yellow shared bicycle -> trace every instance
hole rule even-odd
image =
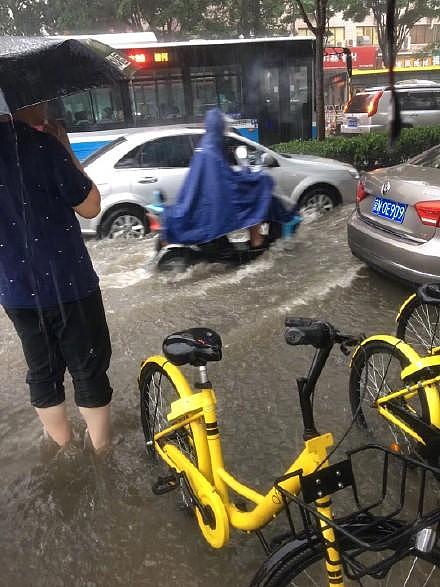
[[[349,390],[352,413],[361,428],[373,434],[381,443],[397,451],[403,451],[410,454],[415,452],[426,458],[429,463],[438,466],[440,451],[440,354],[421,356],[408,344],[397,337],[385,335],[377,335],[364,340],[356,349],[352,357]]]
[[[333,346],[338,343],[347,354],[347,347],[358,343],[354,338],[340,333],[327,322],[289,317],[286,322],[285,341],[292,345],[312,345],[316,350],[308,375],[297,380],[304,430],[304,448],[283,476],[264,494],[244,485],[228,472],[224,463],[216,411],[216,396],[207,371],[207,362],[221,360],[222,344],[220,336],[211,329],[194,328],[172,334],[165,339],[163,345],[164,356],[153,356],[142,364],[139,379],[141,418],[148,453],[163,460],[169,466],[170,475],[159,478],[152,488],[155,493],[162,494],[177,488],[181,489],[189,506],[193,508],[201,532],[211,547],[220,548],[227,544],[231,527],[247,532],[256,531],[269,557],[251,583],[255,587],[273,587],[291,584],[296,585],[351,585],[350,581],[367,576],[383,578],[391,567],[417,549],[419,559],[428,563],[436,572],[440,557],[435,542],[436,538],[435,525],[440,517],[440,509],[436,507],[426,510],[423,499],[427,473],[434,471],[429,466],[414,462],[414,466],[421,471],[417,512],[411,520],[400,521],[396,516],[403,510],[404,500],[388,515],[374,515],[374,507],[360,507],[352,466],[353,453],[343,461],[329,466],[328,451],[333,444],[331,433],[319,434],[315,426],[312,402],[316,384]],[[273,551],[261,531],[279,512],[295,503],[299,506],[304,527],[298,532],[289,512],[289,533]],[[351,487],[358,507],[342,520],[334,520],[330,495]],[[380,478],[383,482],[382,495],[386,494],[390,453],[378,447],[367,447],[361,450],[381,452],[384,456]],[[193,390],[179,368],[182,364],[197,367],[198,377]],[[373,563],[362,560],[363,553],[384,551],[389,553]],[[407,459],[394,455],[401,464],[402,479],[406,480]],[[244,507],[233,501],[231,492],[245,499],[248,505]],[[404,496],[406,485],[404,480],[399,496]]]

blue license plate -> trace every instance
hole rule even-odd
[[[397,223],[402,224],[405,218],[406,208],[407,210],[407,204],[400,203],[395,201],[380,197],[376,197],[373,203],[372,209],[372,213],[380,217]]]
[[[358,122],[357,118],[349,118],[348,121],[348,127],[354,127],[354,128],[358,126]]]

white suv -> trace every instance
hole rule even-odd
[[[391,92],[388,86],[368,88],[356,94],[345,106],[341,130],[342,134],[357,134],[375,132],[388,132],[390,118]],[[395,86],[399,101],[403,127],[409,128],[417,126],[431,126],[440,124],[440,84],[432,81],[416,80],[398,82]]]

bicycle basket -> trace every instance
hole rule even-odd
[[[329,546],[329,541],[324,539],[322,532],[323,528],[332,528],[346,576],[354,581],[368,575],[378,579],[383,578],[392,566],[407,555],[411,549],[416,555],[425,528],[435,527],[440,519],[440,507],[436,493],[440,470],[376,445],[368,445],[347,452],[347,459],[327,467],[323,467],[309,475],[302,475],[302,470],[290,473],[278,479],[275,484],[284,505],[293,539],[308,540],[313,548]],[[287,479],[300,476],[301,494],[295,495],[286,490],[283,484]],[[332,519],[317,510],[317,499],[323,508],[330,503],[330,494],[332,505]]]

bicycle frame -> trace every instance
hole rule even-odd
[[[408,344],[393,336],[383,335],[376,335],[364,340],[355,350],[352,359],[370,342],[385,342],[399,350],[410,364],[401,371],[401,378],[403,382],[410,377],[413,380],[420,376],[420,381],[404,388],[376,398],[375,405],[380,415],[394,425],[400,428],[422,445],[438,447],[440,439],[440,395],[438,386],[440,382],[440,375],[426,379],[425,371],[432,367],[440,367],[440,356],[434,355],[422,357]],[[423,422],[416,413],[412,413],[402,409],[397,400],[402,399],[409,400],[423,391],[425,395],[430,419],[429,423]]]
[[[161,356],[156,356],[147,360],[158,365],[171,376],[179,390],[181,397],[171,404],[171,410],[167,417],[170,423],[169,427],[154,435],[155,450],[167,464],[178,473],[183,474],[202,506],[209,507],[211,518],[196,508],[196,516],[205,539],[215,548],[222,548],[228,542],[230,526],[246,532],[257,531],[271,521],[284,506],[278,491],[274,486],[264,495],[247,486],[236,479],[225,469],[220,436],[216,418],[216,400],[214,390],[208,385],[195,394],[180,370]],[[318,467],[327,467],[327,449],[333,445],[333,434],[325,433],[305,441],[304,449],[284,474],[300,472],[305,475],[315,472]],[[333,529],[322,525],[322,535],[327,546],[327,559],[326,563],[331,585],[343,585],[342,570],[339,554],[335,546],[335,538]],[[197,449],[198,462],[196,467],[174,444],[167,443],[167,439],[177,430],[186,427],[190,427],[194,445]],[[317,511],[330,518],[332,517],[331,500],[324,494],[316,501]],[[282,481],[282,485],[289,493],[300,494],[300,476],[296,475]],[[229,494],[231,490],[255,505],[252,510],[244,511],[232,502]]]

